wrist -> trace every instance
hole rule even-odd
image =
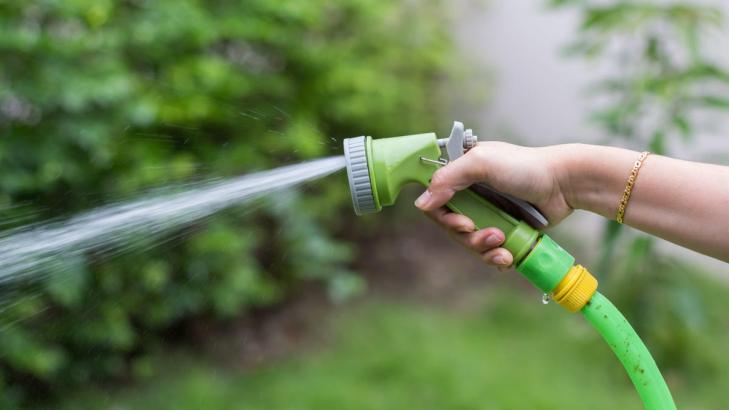
[[[574,143],[551,146],[547,148],[550,152],[548,154],[549,161],[552,174],[555,180],[555,185],[561,195],[568,206],[573,209],[584,209],[585,204],[580,200],[584,198],[583,190],[586,184],[584,179],[587,174],[583,169],[585,166],[585,158],[589,149],[586,144]]]
[[[567,204],[574,209],[580,209],[594,212],[609,218],[614,217],[630,168],[634,161],[637,153],[629,150],[618,148],[585,144],[565,144],[558,147],[557,152],[553,156],[554,170],[560,190]]]

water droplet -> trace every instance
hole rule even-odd
[[[549,304],[551,298],[550,294],[546,293],[544,293],[542,297],[542,303],[545,305]]]

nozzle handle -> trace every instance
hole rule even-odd
[[[502,246],[513,254],[513,266],[538,288],[547,293],[551,293],[563,279],[576,260],[548,236],[541,233],[524,221],[518,220],[472,190],[464,190],[456,193],[447,206],[453,211],[470,217],[478,228],[496,227],[504,232],[506,240]]]
[[[524,221],[515,218],[475,191],[468,189],[456,193],[447,205],[452,211],[468,216],[479,229],[490,227],[495,227],[504,232],[506,239],[503,247],[510,251],[514,258],[514,263],[518,264],[530,251],[539,237],[539,232]]]

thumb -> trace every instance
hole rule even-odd
[[[467,154],[448,164],[435,172],[432,177],[430,184],[426,191],[415,201],[415,206],[425,211],[430,211],[443,206],[451,199],[456,192],[464,189],[477,182],[483,181],[486,177],[474,159],[473,155],[469,156],[467,152]]]

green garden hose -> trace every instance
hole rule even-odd
[[[629,323],[614,305],[604,296],[596,291],[592,298],[581,311],[586,320],[597,330],[621,362],[634,385],[646,409],[676,409],[670,392],[653,358],[645,345]]]

